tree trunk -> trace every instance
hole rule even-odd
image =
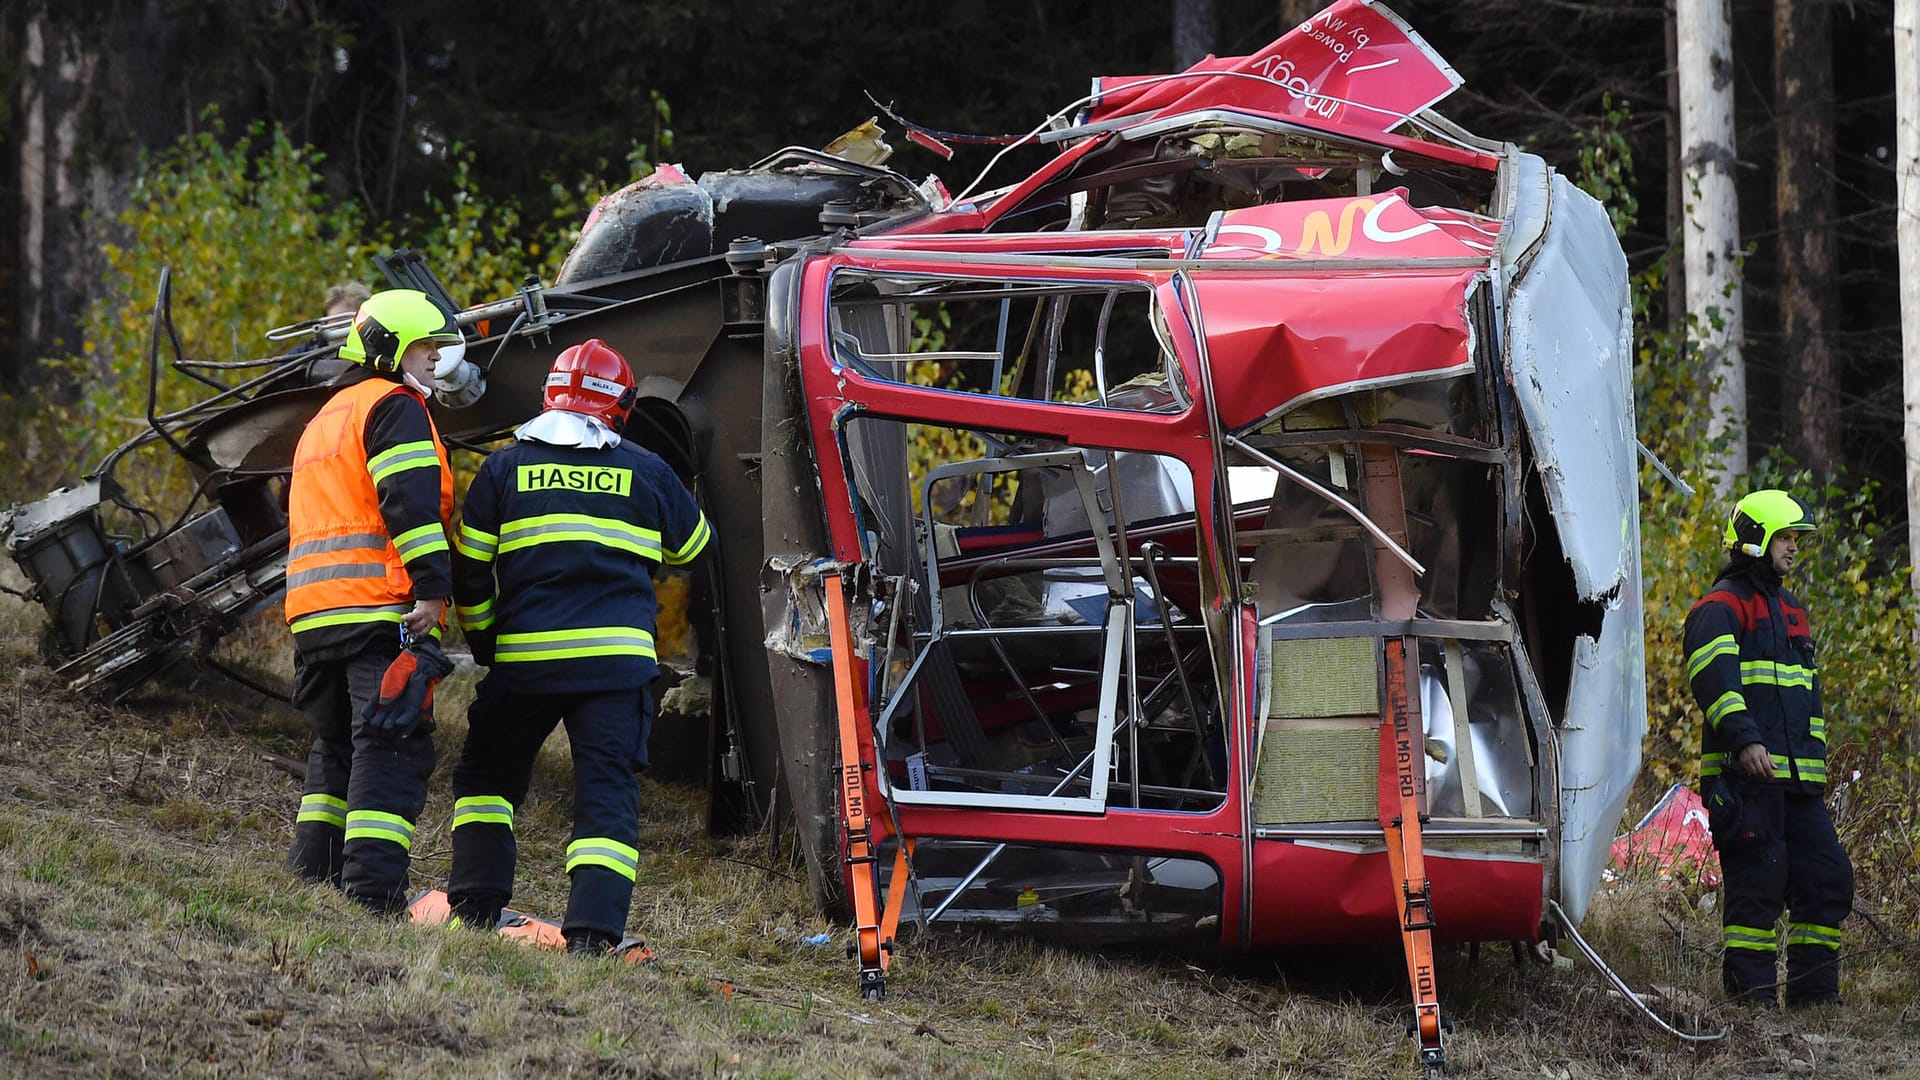
[[[1801,462],[1823,473],[1843,463],[1840,425],[1839,376],[1828,334],[1834,289],[1830,224],[1834,216],[1833,169],[1833,83],[1829,8],[1823,0],[1774,0],[1774,98],[1777,163],[1775,207],[1780,274],[1778,290],[1783,352],[1794,388],[1791,414],[1797,417]]]
[[[1728,0],[1677,0],[1676,33],[1681,113],[1682,160],[1688,195],[1684,243],[1687,308],[1698,343],[1699,370],[1708,387],[1708,436],[1726,439],[1726,451],[1715,470],[1717,485],[1724,495],[1748,469],[1746,381],[1742,356],[1743,320],[1738,263],[1740,252],[1737,193],[1734,180],[1735,154],[1731,33]]]
[[[16,353],[11,359],[10,372],[24,384],[39,350],[36,341],[44,317],[45,239],[47,213],[46,182],[46,105],[42,74],[46,64],[44,36],[47,22],[43,16],[30,20],[22,32],[19,81],[13,122],[17,132],[18,261],[14,283],[17,306],[14,324]]]
[[[9,113],[0,123],[0,202],[0,227],[7,239],[0,241],[0,392],[17,390],[21,384],[18,318],[22,308],[21,267],[21,241],[24,236],[24,221],[19,190],[22,102],[17,92],[24,81],[11,68],[1,67],[9,77],[0,89],[9,98]],[[24,58],[24,18],[0,17],[0,56],[16,58],[16,62]]]
[[[85,203],[92,181],[79,157],[81,121],[94,85],[95,61],[71,35],[56,30],[44,15],[31,18],[24,27],[17,101],[19,211],[16,343],[9,374],[20,382],[31,382],[41,358],[79,353],[78,327],[87,294],[91,255],[86,238]]]
[[[1904,408],[1903,436],[1905,452],[1909,547],[1908,562],[1916,565],[1912,584],[1920,593],[1920,9],[1920,0],[1894,0],[1894,27],[1896,134],[1897,233],[1903,362]]]
[[[1683,340],[1686,332],[1685,275],[1684,259],[1672,258],[1672,245],[1684,244],[1686,194],[1680,128],[1681,104],[1678,77],[1678,48],[1674,0],[1666,0],[1664,26],[1666,111],[1663,125],[1665,137],[1667,190],[1665,224],[1665,243],[1669,245],[1668,272],[1665,300],[1668,334],[1678,340]]]
[[[1172,0],[1172,36],[1175,70],[1185,69],[1203,58],[1215,49],[1216,31],[1213,0]]]

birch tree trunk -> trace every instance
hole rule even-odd
[[[1903,438],[1905,450],[1909,548],[1909,562],[1915,565],[1913,587],[1920,593],[1920,10],[1920,0],[1894,0],[1894,27],[1896,134],[1897,233],[1903,362],[1904,408]]]
[[[1829,8],[1824,0],[1773,0],[1774,98],[1777,164],[1775,213],[1780,272],[1779,297],[1783,358],[1793,375],[1789,411],[1796,418],[1802,463],[1824,473],[1842,462],[1839,375],[1828,334],[1834,290],[1831,239],[1834,199],[1833,75]]]
[[[1728,0],[1677,0],[1675,11],[1681,117],[1682,163],[1685,177],[1687,209],[1684,243],[1687,307],[1698,337],[1700,375],[1710,385],[1707,433],[1728,439],[1727,452],[1716,469],[1717,485],[1724,495],[1748,469],[1746,381],[1742,356],[1743,320],[1738,264],[1740,249],[1737,194],[1734,181],[1735,153],[1731,32]]]
[[[1215,48],[1216,30],[1213,0],[1172,0],[1172,36],[1175,71],[1186,68],[1202,59]]]

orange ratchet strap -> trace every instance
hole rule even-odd
[[[855,916],[856,943],[848,948],[850,955],[857,953],[860,964],[859,987],[863,998],[877,1000],[885,998],[885,982],[904,895],[909,844],[903,842],[894,862],[894,889],[882,914],[876,870],[878,859],[873,817],[868,813],[866,776],[874,766],[862,758],[859,730],[868,712],[864,688],[856,677],[852,637],[842,579],[837,573],[822,577],[826,596],[840,741],[840,779],[844,852]]]
[[[1398,636],[1382,640],[1385,705],[1380,731],[1378,815],[1384,834],[1414,1006],[1412,1032],[1418,1039],[1420,1061],[1430,1076],[1444,1071],[1443,1030],[1451,1026],[1439,1010],[1433,953],[1430,884],[1425,873],[1422,836],[1425,770],[1424,729],[1420,719],[1416,669],[1410,689],[1409,638]],[[1361,444],[1367,510],[1385,532],[1404,548],[1407,541],[1406,515],[1398,451],[1380,444]],[[1382,617],[1409,620],[1417,616],[1419,590],[1411,568],[1376,539],[1372,550]]]
[[[1425,754],[1414,742],[1407,676],[1406,638],[1388,638],[1384,643],[1388,720],[1381,725],[1381,796],[1379,802],[1390,870],[1396,888],[1396,901],[1414,1006],[1414,1033],[1419,1041],[1419,1058],[1431,1074],[1444,1070],[1443,1021],[1438,1004],[1432,940],[1433,920],[1423,854],[1421,796]]]

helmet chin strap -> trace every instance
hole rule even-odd
[[[403,372],[403,383],[420,394],[424,397],[432,394],[432,389],[424,385],[410,372]]]

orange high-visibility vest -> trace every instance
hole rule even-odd
[[[399,621],[414,603],[413,583],[380,512],[376,472],[401,471],[413,464],[424,464],[428,446],[410,444],[382,453],[383,461],[369,462],[364,440],[368,417],[376,405],[390,394],[408,392],[401,384],[371,378],[338,392],[306,426],[295,451],[289,503],[289,553],[285,615],[294,632],[350,623]],[[413,551],[422,543],[445,548],[444,528],[453,511],[453,479],[446,452],[430,416],[431,451],[440,469],[439,528],[417,530],[399,539]]]

